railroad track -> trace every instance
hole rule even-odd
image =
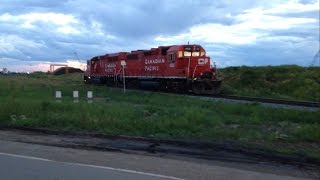
[[[214,98],[218,98],[236,100],[240,100],[244,101],[257,102],[275,104],[279,104],[295,106],[310,107],[320,108],[320,102],[304,101],[300,101],[281,99],[268,98],[256,97],[241,96],[225,95],[215,95]],[[213,97],[211,96],[205,96],[208,97]]]
[[[172,92],[160,92],[162,94],[172,94],[180,96],[196,96],[212,98],[217,98],[226,99],[243,101],[254,102],[258,102],[272,104],[277,104],[295,106],[305,107],[320,108],[320,102],[308,101],[301,101],[282,99],[269,98],[257,97],[242,96],[228,95],[222,95],[224,94],[216,95],[196,95],[192,93],[181,93],[183,94]],[[156,92],[160,93],[157,91],[154,91],[137,89],[128,89],[131,90],[135,91],[152,92]],[[116,88],[114,89],[118,89],[120,88]]]

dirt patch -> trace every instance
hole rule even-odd
[[[45,129],[23,128],[3,128],[2,126],[0,133],[0,139],[13,141],[24,142],[63,147],[80,148],[101,150],[127,152],[132,153],[146,153],[164,156],[167,155],[172,155],[191,158],[197,158],[209,160],[217,160],[231,162],[237,162],[255,164],[283,164],[296,166],[300,168],[315,170],[319,170],[320,164],[319,160],[304,157],[302,156],[287,155],[258,148],[246,148],[235,142],[209,142],[189,140],[159,139],[154,139],[138,137],[120,136],[116,136],[92,133],[74,132],[58,131]]]

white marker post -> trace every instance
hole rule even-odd
[[[93,94],[92,91],[88,91],[87,93],[87,97],[88,99],[87,98],[88,103],[92,103]]]
[[[77,91],[73,91],[73,93],[74,103],[78,103],[79,101],[79,92]]]
[[[123,69],[122,68],[123,74],[123,87],[124,89],[123,90],[125,94],[125,71],[126,61],[125,60],[121,60],[121,65]]]
[[[61,91],[55,91],[55,94],[56,102],[61,102],[62,95]]]

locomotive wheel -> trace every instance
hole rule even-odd
[[[201,94],[203,91],[203,87],[204,89],[203,84],[199,83],[196,83],[192,85],[192,89],[193,93],[197,94]]]
[[[163,80],[161,80],[160,83],[160,91],[166,91],[164,92],[168,91],[168,88],[167,81]]]

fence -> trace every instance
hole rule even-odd
[[[56,102],[62,102],[62,92],[60,91],[55,91],[55,96]],[[79,101],[79,91],[73,91],[73,101],[74,103],[78,103]],[[92,103],[93,101],[92,102],[93,98],[93,92],[91,91],[87,91],[87,101],[88,103]]]

